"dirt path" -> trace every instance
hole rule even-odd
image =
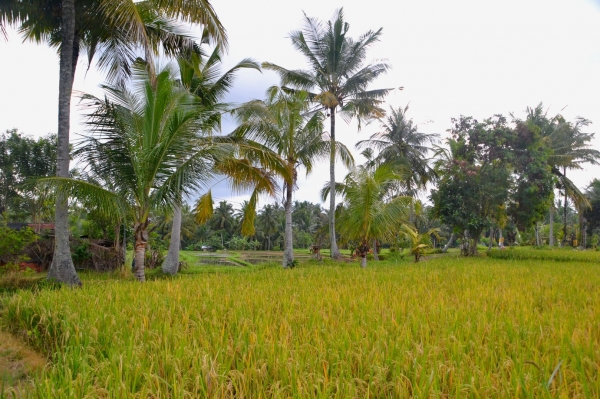
[[[33,386],[33,376],[38,372],[42,370],[48,361],[41,355],[30,348],[23,342],[12,335],[0,330],[0,397],[4,397],[3,394],[7,397],[20,397]]]

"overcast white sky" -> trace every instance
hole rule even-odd
[[[369,52],[370,59],[386,59],[393,69],[374,84],[372,88],[405,87],[404,91],[394,91],[388,98],[388,104],[395,107],[411,104],[409,114],[420,125],[422,131],[444,133],[450,126],[450,119],[463,114],[482,119],[498,113],[522,115],[525,108],[543,102],[551,114],[561,112],[568,119],[583,116],[595,122],[588,130],[595,133],[600,125],[600,0],[395,0],[346,1],[316,0],[212,0],[213,4],[229,35],[230,49],[225,61],[226,66],[231,66],[244,57],[251,57],[260,62],[269,61],[292,69],[306,67],[303,58],[293,50],[288,37],[288,32],[303,27],[303,11],[309,16],[329,21],[336,8],[343,6],[346,19],[350,24],[350,36],[356,37],[368,30],[383,27],[382,39]],[[24,44],[16,32],[10,32],[8,41],[0,40],[0,132],[14,127],[27,134],[39,136],[57,130],[58,58],[56,52],[42,45]],[[277,75],[265,71],[262,75],[254,71],[241,73],[228,101],[241,102],[263,97],[266,88],[278,82]],[[300,180],[294,199],[318,202],[318,192],[328,178],[328,166],[322,163],[309,178]],[[103,75],[92,68],[86,73],[87,64],[82,59],[76,75],[75,90],[101,95],[98,85],[103,82]],[[358,133],[356,127],[339,122],[336,136],[350,147],[379,129],[375,122]],[[583,189],[599,173],[600,167],[572,173],[574,181]],[[222,188],[218,188],[212,197],[240,201]],[[74,105],[72,134],[80,131],[78,110]],[[347,171],[339,166],[335,171],[339,181]],[[224,123],[224,132],[232,128],[232,123]],[[593,143],[598,149],[600,140]]]

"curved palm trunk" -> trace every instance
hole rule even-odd
[[[329,219],[330,241],[330,257],[336,259],[341,259],[341,254],[338,248],[337,244],[335,228],[335,154],[336,156],[335,147],[335,107],[330,108],[330,123],[331,121],[330,130],[331,149],[330,160],[330,208]]]
[[[182,213],[181,204],[175,204],[174,210],[172,226],[170,243],[168,252],[162,266],[162,271],[167,274],[174,275],[178,272],[179,266],[179,254],[181,243],[181,229]]]
[[[448,240],[446,244],[442,250],[442,253],[446,253],[447,252],[455,237],[454,231]]]
[[[145,255],[148,239],[148,229],[147,231],[148,223],[146,222],[144,223],[136,223],[134,227],[135,244],[134,245],[134,267],[133,271],[135,276],[138,281],[143,282],[145,281]]]
[[[62,0],[62,31],[63,35],[60,54],[59,99],[57,145],[57,177],[69,177],[69,159],[70,104],[73,81],[73,59],[75,24],[75,7],[74,0]],[[59,192],[56,199],[55,214],[55,242],[53,258],[47,277],[72,286],[81,286],[81,282],[75,270],[70,251],[69,240],[68,211],[68,198]]]
[[[293,247],[292,224],[292,194],[293,184],[287,184],[286,192],[285,213],[285,225],[284,242],[284,246],[283,267],[286,268],[292,265],[294,260]]]

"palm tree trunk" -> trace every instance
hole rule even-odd
[[[377,248],[377,240],[375,237],[373,240],[373,251],[374,259],[375,261],[379,261],[378,253]]]
[[[62,0],[62,39],[60,55],[59,98],[57,145],[57,177],[69,177],[69,141],[70,119],[70,109],[73,79],[73,47],[75,27],[75,7],[74,0]],[[75,270],[70,251],[69,240],[68,211],[68,198],[61,193],[57,193],[55,209],[55,244],[53,258],[47,277],[72,286],[81,286],[82,284]]]
[[[567,238],[567,192],[566,185],[565,183],[564,191],[564,195],[563,214],[563,234],[562,247],[566,246]],[[566,179],[566,167],[564,167],[563,170],[563,174]]]
[[[121,227],[120,223],[116,223],[114,227],[114,239],[113,246],[115,250],[115,252],[119,253],[120,251],[120,233]]]
[[[548,245],[551,247],[555,246],[554,245],[554,199],[553,197],[550,209],[549,222],[549,241]]]
[[[143,282],[145,281],[145,255],[148,239],[148,232],[147,227],[148,223],[147,222],[143,223],[136,223],[134,228],[135,232],[134,259],[134,274],[138,281]]]
[[[454,231],[448,240],[446,244],[442,250],[442,253],[447,253],[447,252],[455,237]]]
[[[584,242],[584,236],[583,223],[584,225],[583,218],[583,206],[578,206],[578,210],[579,228],[579,235],[578,246],[583,246],[583,249],[585,249]]]
[[[286,189],[285,216],[284,248],[283,267],[286,268],[292,265],[294,260],[293,247],[292,224],[292,196],[293,184],[288,183]]]
[[[181,244],[181,231],[182,211],[181,204],[177,203],[174,208],[170,243],[168,252],[162,266],[162,271],[167,274],[174,275],[178,272],[179,264],[179,252]]]
[[[364,255],[361,259],[361,263],[360,264],[361,268],[366,268],[367,266],[367,257],[365,256]]]
[[[490,233],[489,238],[488,251],[491,251],[493,247],[494,229],[493,225],[491,228],[490,226]]]
[[[122,251],[123,263],[125,263],[126,259],[127,246],[126,227],[126,219],[124,219],[123,224],[123,242]]]
[[[337,245],[335,227],[335,157],[336,153],[335,148],[335,106],[330,109],[330,138],[331,142],[330,165],[330,211],[329,215],[330,245],[330,257],[336,259],[341,259],[341,254]]]

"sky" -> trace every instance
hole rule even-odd
[[[345,1],[315,0],[212,0],[212,4],[228,33],[230,47],[223,63],[226,69],[246,57],[275,63],[290,69],[307,68],[304,58],[292,48],[288,35],[290,31],[303,28],[304,14],[325,21],[331,19],[337,7],[343,6],[346,21],[350,24],[349,36],[356,38],[367,31],[383,28],[381,39],[368,53],[369,61],[386,60],[393,68],[373,84],[372,88],[395,88],[388,97],[386,107],[403,107],[410,103],[409,115],[425,133],[439,133],[445,138],[452,119],[464,115],[482,119],[497,114],[523,116],[527,106],[534,107],[542,101],[550,116],[560,112],[569,121],[580,115],[592,121],[587,132],[600,131],[600,0],[395,0]],[[23,43],[17,32],[11,31],[8,41],[0,40],[0,132],[13,127],[35,137],[57,131],[58,59],[56,51],[43,45]],[[239,77],[227,100],[236,103],[263,98],[267,87],[278,83],[278,77],[272,72],[243,71]],[[329,178],[327,162],[322,162],[307,179],[302,173],[293,199],[320,202],[318,192]],[[335,135],[352,150],[358,163],[363,159],[353,145],[379,131],[380,123],[374,122],[358,131],[356,123],[347,124],[339,121]],[[104,75],[81,59],[75,78],[74,91],[100,95]],[[589,167],[584,170],[572,172],[571,177],[581,189],[600,173],[600,167]],[[231,194],[227,188],[221,185],[214,188],[212,197],[239,203],[244,197]],[[72,138],[82,131],[81,112],[74,97],[72,117]],[[340,181],[347,172],[340,164],[336,169],[336,180]],[[233,120],[222,123],[224,134],[234,128]],[[594,147],[600,149],[600,139],[596,137]],[[200,36],[199,28],[190,28]]]

